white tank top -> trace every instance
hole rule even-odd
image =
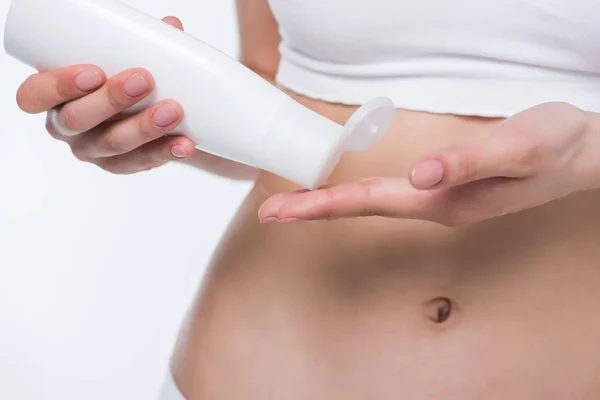
[[[389,96],[399,108],[441,113],[488,116],[508,116],[533,105],[549,101],[565,101],[586,110],[600,112],[600,0],[269,0],[274,15],[279,24],[282,40],[280,47],[281,61],[276,79],[279,84],[301,94],[330,102],[358,105],[380,95]]]

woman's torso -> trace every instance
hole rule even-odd
[[[309,223],[304,225],[260,225],[256,210],[269,195],[291,189],[290,183],[263,173],[236,216],[217,252],[181,335],[173,366],[178,382],[189,399],[399,399],[600,399],[600,314],[596,311],[600,300],[600,192],[581,193],[532,210],[457,229],[425,222],[374,218]],[[419,155],[441,145],[463,142],[488,133],[496,122],[399,111],[396,124],[385,139],[365,153],[344,159],[330,181],[341,182],[372,175],[388,176],[405,175],[409,164]],[[334,105],[305,101],[324,115],[343,121],[349,112]],[[453,306],[447,321],[437,324],[438,308],[443,314],[446,304],[436,298],[449,298]]]
[[[600,398],[600,315],[596,312],[600,299],[600,191],[583,192],[530,210],[459,228],[448,228],[427,222],[389,219],[376,217],[286,225],[260,225],[257,216],[258,207],[270,195],[295,188],[287,181],[263,172],[235,217],[212,260],[207,275],[183,327],[172,363],[176,381],[189,400],[226,399],[461,399],[556,399],[591,400]],[[467,142],[490,134],[500,119],[447,115],[398,109],[395,124],[383,140],[363,153],[346,155],[329,181],[344,182],[367,176],[407,176],[409,165],[426,152],[448,145]],[[342,124],[355,108],[294,95],[298,102]],[[548,4],[564,4],[557,0]]]

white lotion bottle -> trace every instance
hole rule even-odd
[[[132,67],[142,67],[151,72],[157,85],[151,96],[127,111],[137,112],[162,99],[175,99],[185,110],[184,120],[175,132],[190,137],[199,149],[219,156],[274,173],[308,189],[315,189],[327,179],[345,151],[363,151],[382,137],[389,128],[395,116],[394,104],[385,97],[375,99],[364,105],[342,126],[306,108],[231,57],[201,41],[153,17],[116,0],[12,0],[5,27],[4,46],[8,55],[40,71],[46,71],[76,64],[93,64],[103,69],[108,77]]]

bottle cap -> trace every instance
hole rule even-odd
[[[359,152],[367,149],[384,136],[392,124],[396,114],[395,106],[389,98],[380,97],[367,102],[350,117],[344,127],[303,106],[292,99],[284,105],[273,121],[265,142],[256,161],[256,166],[283,177],[305,188],[313,190],[319,187],[331,174],[346,151]]]

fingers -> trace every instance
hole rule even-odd
[[[280,219],[279,215],[279,211],[283,204],[284,204],[289,200],[303,193],[309,192],[308,190],[302,189],[296,191],[279,193],[271,197],[263,203],[259,210],[259,218],[261,222],[266,223],[272,222],[276,222]]]
[[[536,148],[527,143],[527,139],[517,138],[513,135],[496,135],[486,139],[481,144],[452,146],[422,159],[413,166],[410,171],[410,183],[417,189],[424,190],[434,188],[452,187],[488,178],[497,177],[522,178],[531,175],[535,169],[534,159]]]
[[[504,178],[490,178],[452,188],[426,191],[414,189],[406,179],[376,179],[364,182],[340,185],[314,191],[300,191],[278,194],[265,201],[258,212],[261,223],[286,222],[295,222],[367,216],[380,216],[429,221],[450,227],[456,227],[474,223],[490,218],[515,212],[541,204],[543,198],[528,180],[519,180]]]
[[[161,137],[175,129],[183,119],[184,113],[182,107],[176,102],[172,100],[164,100],[140,113],[117,122],[102,125],[96,132],[92,131],[74,138],[71,142],[73,152],[80,160],[87,160],[124,154]]]
[[[185,137],[181,136],[165,136],[138,148],[128,153],[112,157],[95,160],[95,164],[105,170],[115,174],[131,174],[149,170],[161,166],[170,161],[175,160],[180,160],[191,156],[195,150],[193,142]]]
[[[78,159],[93,163],[111,172],[125,174],[148,170],[172,160],[184,160],[195,153],[195,144],[184,136],[164,136],[173,131],[184,119],[183,108],[174,100],[164,100],[143,111],[131,116],[122,113],[150,95],[154,89],[155,83],[150,72],[140,68],[133,68],[122,72],[108,79],[99,68],[91,65],[77,65],[48,72],[43,72],[30,76],[20,87],[17,93],[17,102],[20,108],[29,113],[47,112],[46,128],[54,138],[67,142]],[[184,30],[181,21],[174,17],[167,17],[162,20],[177,29]]]
[[[44,112],[66,102],[80,98],[101,87],[105,83],[106,78],[102,70],[97,67],[90,65],[75,65],[54,71],[46,72],[41,72],[30,76],[22,83],[17,92],[17,104],[23,111],[33,114]]]
[[[309,220],[332,219],[362,216],[382,216],[426,219],[438,211],[434,204],[444,194],[440,191],[434,191],[428,192],[415,190],[406,179],[395,179],[376,178],[359,182],[333,186],[313,191],[300,191],[273,196],[262,205],[259,211],[259,217],[262,222],[269,222],[293,220]]]
[[[25,112],[33,114],[44,112],[70,101],[80,98],[101,87],[106,82],[106,77],[103,71],[96,66],[83,64],[70,66],[53,71],[37,73],[29,77],[22,83],[17,92],[16,99],[19,108]],[[177,29],[183,30],[183,25],[179,19],[169,15],[162,20]]]
[[[162,19],[162,21],[178,29],[183,31],[184,29],[182,22],[176,17],[172,16],[167,16]]]
[[[56,129],[66,136],[72,136],[90,130],[106,120],[116,115],[134,105],[149,95],[154,87],[154,80],[149,72],[140,68],[134,68],[120,73],[111,78],[98,90],[86,96],[67,103],[59,110],[56,116]]]

